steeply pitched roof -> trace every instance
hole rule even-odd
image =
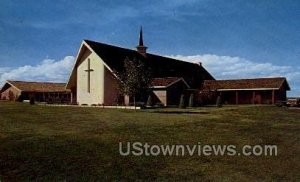
[[[119,47],[101,43],[88,40],[84,40],[83,45],[86,44],[96,53],[115,74],[121,73],[124,68],[124,61],[126,58],[133,59],[137,59],[142,61],[145,65],[150,67],[153,75],[153,77],[183,77],[186,82],[192,87],[200,87],[203,82],[203,80],[207,80],[214,79],[207,70],[204,69],[201,65],[193,63],[187,62],[182,61],[166,57],[156,55],[147,53],[146,56],[143,55],[134,50]]]
[[[8,80],[6,83],[1,90],[1,93],[6,86],[5,85],[8,84],[22,91],[39,92],[63,92],[70,91],[65,88],[65,83],[59,83],[41,82],[36,82],[18,81],[14,81]]]
[[[252,90],[259,89],[263,90],[274,89],[278,89],[282,87],[283,86],[286,90],[290,90],[290,88],[286,79],[287,78],[280,77],[277,77],[273,78],[263,78],[247,79],[227,80],[205,80],[203,86],[203,90]]]
[[[173,85],[175,83],[176,83],[181,80],[182,81],[189,87],[189,86],[184,80],[182,77],[167,77],[163,78],[154,78],[151,83],[152,87],[167,87]]]

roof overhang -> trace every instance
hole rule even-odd
[[[67,81],[66,87],[67,89],[71,89],[71,81],[76,78],[74,78],[76,73],[75,74],[76,70],[76,66],[79,58],[79,56],[80,58],[83,53],[84,41],[82,41],[82,42],[79,49],[74,62],[73,65],[72,71],[71,72],[69,76],[68,83]]]
[[[168,88],[165,86],[151,86],[153,87],[149,87],[152,88]]]
[[[176,80],[169,84],[165,86],[153,86],[149,88],[155,88],[160,89],[167,88],[173,85],[174,84],[180,82],[178,81],[183,81],[185,85],[189,88],[190,88],[190,87],[186,81],[182,78],[178,78],[180,79]]]

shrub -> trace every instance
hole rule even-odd
[[[153,106],[153,103],[151,95],[149,95],[147,101],[146,106]]]
[[[18,96],[17,101],[19,102],[23,102],[24,99],[22,94]]]
[[[30,97],[30,105],[34,105],[35,104],[35,100],[34,97]]]
[[[160,103],[156,103],[154,106],[154,107],[158,107],[161,108],[165,107],[163,103],[159,102]]]
[[[282,101],[281,101],[279,101],[274,104],[279,107],[285,106],[284,105]]]
[[[197,97],[196,98],[196,102],[197,106],[201,106],[205,105],[205,97],[204,99],[202,95],[201,95]],[[194,100],[194,102],[195,102],[195,101]]]
[[[220,95],[217,97],[216,106],[218,107],[222,107],[222,99]]]
[[[194,107],[194,94],[192,94],[194,93],[190,94],[189,103],[189,107]]]
[[[185,108],[185,98],[183,94],[182,94],[180,98],[179,108]]]
[[[9,100],[11,101],[15,100],[15,97],[13,92],[11,91],[9,91],[8,96]]]

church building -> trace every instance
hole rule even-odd
[[[148,53],[143,41],[143,33],[141,28],[139,39],[139,43],[135,50],[123,48],[89,40],[83,40],[77,55],[74,66],[65,89],[71,90],[71,103],[82,105],[129,105],[130,101],[124,95],[120,95],[117,88],[120,81],[119,76],[124,70],[124,62],[126,59],[135,60],[140,60],[146,66],[151,69],[153,80],[148,89],[147,95],[153,96],[156,103],[165,106],[178,105],[183,94],[187,103],[192,93],[196,105],[211,104],[216,103],[216,98],[221,95],[223,103],[228,104],[274,104],[278,102],[286,100],[286,93],[290,88],[286,78],[282,77],[276,78],[263,78],[230,80],[215,80],[213,76],[203,67],[201,63],[193,63]],[[140,101],[146,103],[147,96]]]
[[[139,39],[139,43],[135,50],[123,48],[89,40],[85,40],[82,42],[76,58],[75,63],[68,82],[66,88],[71,90],[71,97],[72,103],[76,103],[80,105],[113,105],[122,104],[119,99],[125,96],[119,95],[117,87],[120,82],[119,75],[117,74],[124,72],[124,59],[139,60],[144,63],[144,65],[150,68],[153,78],[152,84],[149,88],[158,102],[165,106],[178,105],[181,95],[196,91],[201,87],[205,80],[214,80],[214,77],[199,63],[192,63],[157,55],[148,53],[143,41],[143,33],[141,28]],[[123,104],[128,104],[123,100]]]
[[[141,28],[139,36],[139,43],[135,50],[106,44],[89,40],[83,40],[81,44],[72,70],[67,84],[61,83],[53,83],[14,81],[7,80],[0,92],[0,100],[27,100],[33,98],[39,102],[99,106],[133,105],[132,99],[119,93],[119,88],[122,73],[126,70],[124,65],[126,60],[138,60],[151,70],[152,80],[147,89],[135,99],[139,104],[144,105],[150,97],[154,105],[163,106],[178,106],[181,99],[183,97],[187,105],[192,98],[195,106],[211,104],[215,104],[219,96],[224,104],[274,104],[286,101],[287,91],[291,90],[286,78],[282,77],[223,80],[217,80],[203,67],[201,63],[193,63],[153,54],[148,53],[143,40],[143,33]]]

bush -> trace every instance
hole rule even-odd
[[[217,97],[216,106],[218,107],[222,107],[222,99],[220,95]]]
[[[147,101],[146,106],[153,106],[153,103],[151,95],[149,95]]]
[[[35,100],[34,97],[30,97],[30,105],[34,105],[35,104]]]
[[[139,101],[134,103],[136,104],[135,105],[137,107],[141,107],[145,106],[145,102]],[[133,106],[134,106],[134,104],[132,104]]]
[[[166,106],[162,103],[160,102],[158,103],[157,103],[153,106],[155,107],[162,108]]]
[[[279,107],[282,107],[283,105],[284,104],[280,101],[278,102],[276,102],[275,105]]]
[[[23,102],[24,99],[22,94],[18,96],[17,101],[19,102]]]
[[[11,101],[15,100],[15,97],[13,92],[11,91],[9,91],[8,96],[9,100]]]
[[[179,108],[185,108],[185,98],[183,94],[182,94],[180,98]]]
[[[189,103],[189,107],[194,107],[194,94],[192,94],[194,93],[190,94]]]

